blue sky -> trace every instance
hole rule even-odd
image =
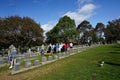
[[[106,25],[108,21],[109,21],[120,18],[120,0],[0,0],[0,17],[4,18],[5,17],[17,15],[23,17],[23,16],[27,16],[33,19],[38,23],[40,23],[42,27],[45,31],[45,32],[48,31],[53,28],[53,27],[59,20],[59,18],[64,16],[65,15],[66,15],[75,20],[77,26],[81,21],[86,20],[88,20],[93,26],[94,27],[99,22],[101,22],[105,24]]]

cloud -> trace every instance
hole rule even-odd
[[[42,29],[45,31],[44,34],[45,36],[45,33],[49,31],[56,25],[56,21],[51,21],[45,24],[41,25]]]
[[[79,22],[83,22],[81,21],[86,20],[90,18],[91,16],[95,14],[94,10],[96,9],[96,5],[95,5],[91,3],[93,0],[78,0],[78,5],[79,3],[78,8],[76,11],[69,11],[63,14],[62,17],[66,15],[70,17],[70,18],[75,20],[76,24],[77,25],[81,23]],[[44,28],[45,33],[52,29],[55,25],[56,25],[57,21],[50,21],[52,22],[48,22],[47,24],[42,25],[43,30]],[[82,5],[80,8],[79,5]]]
[[[93,11],[96,7],[94,4],[87,4],[85,5],[77,11],[79,11],[79,13],[86,14],[92,13]]]
[[[43,30],[46,32],[53,28],[53,25],[48,23],[43,25],[42,26]]]
[[[77,25],[84,20],[86,20],[91,17],[91,16],[95,14],[94,9],[95,11],[96,7],[95,5],[91,3],[88,3],[83,6],[77,9],[77,11],[69,11],[62,16],[68,15],[66,16],[68,16],[72,19],[74,19]],[[82,0],[78,0],[80,1]],[[86,0],[84,0],[84,1],[85,1]],[[83,2],[82,1],[82,3],[83,3]]]

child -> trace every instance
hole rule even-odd
[[[17,52],[15,47],[14,46],[11,52],[10,59],[10,65],[9,69],[13,68],[13,66],[16,62]]]

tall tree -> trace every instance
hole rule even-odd
[[[86,31],[90,31],[92,28],[92,26],[89,21],[85,20],[79,24],[77,28],[77,29],[81,34],[81,32],[85,33]]]
[[[112,42],[117,42],[115,41],[120,40],[120,17],[119,19],[113,20],[108,22],[105,32],[105,37],[106,35],[107,42],[111,43]]]
[[[77,28],[78,32],[79,31],[81,39],[82,42],[85,43],[89,36],[92,36],[92,33],[91,33],[93,30],[93,28],[89,21],[85,20],[79,24]]]
[[[49,39],[49,42],[54,41],[54,42],[58,41],[65,42],[70,42],[68,41],[73,40],[73,35],[78,36],[78,33],[76,29],[75,21],[70,18],[71,17],[65,16],[61,18],[60,19],[59,21],[54,28],[46,34],[47,38],[48,41]]]
[[[22,17],[24,18],[17,16],[9,16],[11,17],[1,18],[0,19],[0,38],[1,36],[0,43],[0,48],[3,47],[8,48],[9,45],[14,44],[16,47],[21,46],[23,47],[26,46],[40,45],[43,41],[43,30],[39,24],[38,24],[32,19],[28,17]]]
[[[101,43],[104,39],[104,35],[105,31],[104,33],[105,29],[105,25],[102,23],[97,23],[96,28],[95,26],[95,31],[98,38]]]
[[[103,38],[102,37],[104,33],[105,25],[102,23],[97,23],[96,28],[95,26],[95,30],[99,38]]]
[[[36,23],[36,24],[35,21],[28,17],[23,17],[23,25],[21,25],[22,26],[21,34],[22,36],[26,36],[26,37],[23,37],[24,40],[23,43],[26,43],[25,46],[27,46],[30,45],[31,42],[31,45],[38,45],[41,44],[40,42],[43,42],[43,29],[40,28],[40,25]],[[35,43],[34,41],[37,41],[38,43]],[[34,43],[33,43],[34,42]]]

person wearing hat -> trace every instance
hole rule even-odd
[[[11,56],[10,61],[10,65],[9,69],[13,68],[14,64],[16,63],[17,51],[15,47],[13,47],[11,51]]]

